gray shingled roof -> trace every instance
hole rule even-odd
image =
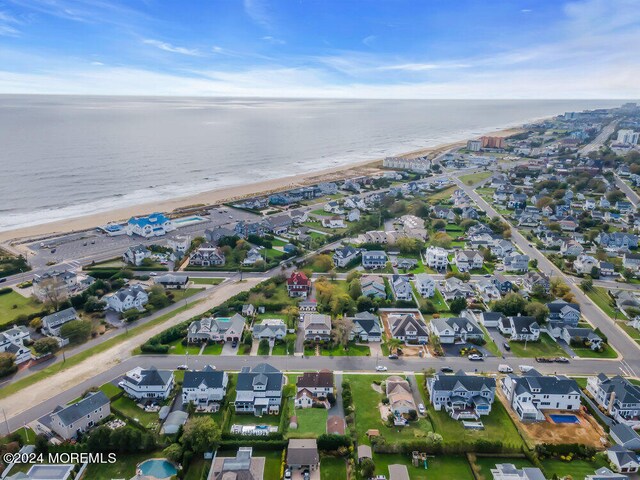
[[[55,413],[60,419],[63,424],[67,426],[71,424],[101,407],[110,403],[109,399],[101,390],[88,395],[78,402],[68,406],[62,407]]]
[[[220,388],[223,386],[224,372],[214,370],[211,366],[207,365],[200,371],[184,371],[183,388],[196,388],[202,384],[209,388]]]

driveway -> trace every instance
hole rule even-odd
[[[476,345],[471,343],[457,343],[453,344],[440,344],[447,356],[452,356],[459,357],[461,353],[459,353],[462,348],[474,348],[481,352],[483,356],[488,357],[493,357],[494,355],[488,350],[485,347]]]
[[[497,346],[502,355],[503,358],[512,358],[515,356],[511,352],[506,350],[504,347],[504,343],[508,343],[508,339],[501,334],[497,328],[486,328],[489,334]]]
[[[303,323],[298,320],[297,321],[297,332],[295,346],[295,354],[302,355],[304,354],[304,334]]]
[[[328,410],[328,417],[334,416],[338,416],[344,419],[344,412],[342,396],[342,385],[343,377],[342,372],[334,372],[335,392],[336,401],[335,405]]]
[[[304,480],[303,470],[293,470],[292,473],[292,480]],[[310,480],[320,480],[321,476],[320,475],[320,468],[317,469],[313,471],[310,471]]]
[[[416,410],[419,416],[423,416],[418,412],[417,408],[419,405],[425,403],[420,392],[420,387],[416,378],[414,372],[405,372],[406,377],[411,387],[414,402],[416,406]]]
[[[223,348],[221,354],[222,355],[237,355],[238,347],[237,349],[237,345],[234,349],[232,346],[232,342],[226,342],[223,344]]]

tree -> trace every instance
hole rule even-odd
[[[175,463],[179,463],[182,460],[183,452],[181,445],[178,443],[172,443],[162,451],[164,457]]]
[[[331,313],[335,316],[343,314],[351,314],[355,313],[355,301],[347,294],[342,294],[338,295],[334,295],[330,302]]]
[[[546,319],[549,314],[549,310],[547,306],[537,301],[534,301],[527,304],[524,309],[526,314],[530,316],[535,317],[538,323],[543,323]]]
[[[585,278],[587,279],[582,280],[580,284],[580,287],[583,291],[588,292],[592,290],[593,288],[593,280],[590,278]]]
[[[55,338],[49,337],[45,337],[34,341],[33,348],[37,355],[44,355],[54,353],[59,350],[60,347],[58,342]]]
[[[357,300],[357,309],[359,312],[370,311],[374,308],[374,303],[372,299],[368,297],[364,296],[360,296]]]
[[[337,319],[333,321],[332,336],[335,342],[336,343],[346,348],[347,344],[348,344],[350,335],[353,329],[353,321],[347,317],[343,317]]]
[[[614,204],[619,201],[622,201],[626,199],[626,197],[625,193],[618,189],[616,189],[608,192],[606,195],[607,200],[612,204]]]
[[[43,302],[46,306],[56,311],[60,310],[60,305],[68,298],[67,291],[62,282],[56,278],[46,278],[38,283],[38,289],[44,299]]]
[[[445,230],[446,228],[446,224],[443,220],[439,219],[437,220],[435,220],[432,224],[432,228],[437,231]]]
[[[106,302],[99,300],[97,296],[88,296],[85,302],[84,306],[84,310],[89,313],[96,312],[104,310],[105,306],[106,306]]]
[[[450,311],[455,314],[458,314],[463,310],[467,308],[467,302],[465,298],[460,297],[456,297],[450,302],[449,307]]]
[[[333,261],[331,256],[326,254],[320,254],[315,257],[313,261],[313,265],[315,270],[319,272],[329,272],[333,267]]]
[[[451,247],[452,239],[446,232],[436,232],[431,242],[434,246],[443,248],[447,249]]]
[[[29,323],[29,327],[34,330],[37,330],[41,328],[42,326],[42,321],[40,317],[34,317]]]
[[[221,432],[219,427],[213,419],[209,417],[195,417],[189,419],[185,425],[183,431],[181,442],[184,447],[189,449],[196,453],[201,454],[215,449],[221,438]]]
[[[506,295],[503,299],[495,301],[493,305],[493,310],[500,312],[507,316],[515,316],[524,312],[525,307],[527,302],[521,295],[517,293],[511,292]]]
[[[360,463],[360,472],[362,478],[372,478],[375,471],[375,465],[374,461],[370,458],[364,458]]]
[[[571,291],[570,287],[559,278],[556,277],[551,280],[550,284],[551,288],[551,292],[555,298],[563,298],[566,302],[571,302],[575,299]],[[571,298],[573,300],[568,300],[567,298]]]
[[[290,324],[294,324],[295,326],[295,321],[298,317],[299,315],[299,311],[298,307],[289,305],[283,310],[283,314],[288,318]]]
[[[402,341],[396,338],[389,338],[386,343],[390,353],[397,353],[398,348],[402,345]]]
[[[157,309],[163,308],[169,305],[171,302],[167,295],[165,290],[162,285],[154,285],[151,289],[149,294],[149,298],[148,303]]]
[[[600,270],[599,268],[594,266],[591,270],[590,275],[592,279],[599,279],[600,277]]]
[[[14,373],[17,371],[17,367],[15,364],[15,355],[7,352],[2,352],[0,355],[0,378]]]
[[[359,280],[353,280],[349,285],[349,294],[351,298],[355,300],[362,296],[362,289]]]
[[[92,327],[91,322],[83,320],[73,320],[64,324],[60,329],[60,334],[62,338],[68,339],[71,344],[79,344],[87,341],[91,334]]]

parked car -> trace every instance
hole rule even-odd
[[[238,344],[238,341],[237,340],[233,340],[232,343],[232,348],[236,348]]]
[[[525,373],[533,369],[533,367],[532,366],[524,365],[520,365],[519,368],[522,373]]]
[[[498,367],[498,372],[503,373],[512,373],[513,371],[513,369],[508,365],[504,364],[500,364]]]
[[[376,371],[383,372],[383,371],[387,371],[387,367],[385,366],[380,365],[376,366]]]
[[[468,359],[471,361],[483,361],[484,359],[484,357],[482,355],[478,354],[472,354],[468,356]]]
[[[157,273],[155,272],[150,272],[149,275],[151,276],[155,276],[153,277],[157,276]]]
[[[511,348],[508,342],[505,342],[504,341],[503,346],[506,351],[510,351],[511,349]]]
[[[443,373],[453,373],[453,368],[449,367],[443,367],[439,370]]]
[[[0,278],[0,283],[6,282],[6,278]]]
[[[288,479],[292,478],[292,474],[291,469],[289,469],[289,468],[285,470],[284,478],[287,479]]]
[[[418,410],[420,414],[424,415],[426,412],[426,410],[424,404],[422,404],[422,403],[418,405]]]
[[[397,354],[391,354],[387,356],[389,357],[387,358],[392,359],[397,359],[399,358]]]
[[[188,366],[184,364],[180,365],[175,368],[178,370],[187,370],[188,368]]]
[[[568,358],[564,357],[557,357],[553,360],[558,363],[570,363],[570,360]]]

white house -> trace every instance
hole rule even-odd
[[[476,251],[466,250],[462,250],[456,252],[454,256],[454,262],[456,266],[460,272],[465,272],[476,269],[482,269],[484,260],[482,255]]]
[[[565,411],[578,411],[581,405],[580,398],[580,389],[577,383],[568,377],[551,375],[545,376],[533,369],[520,376],[511,374],[504,378],[501,385],[502,390],[512,409],[517,414],[521,421],[545,421],[544,410]]]
[[[155,212],[147,216],[139,217],[131,217],[125,227],[126,232],[129,236],[138,235],[147,238],[158,236],[162,236],[169,232],[173,231],[176,227],[172,220],[171,220],[163,214]]]
[[[282,319],[264,319],[261,323],[253,325],[252,337],[259,340],[266,339],[270,341],[281,340],[286,336],[287,327],[285,323]]]
[[[362,266],[366,269],[380,269],[385,267],[388,260],[387,254],[383,251],[366,251],[362,253]]]
[[[397,300],[407,301],[411,301],[413,298],[413,293],[411,285],[407,276],[394,274],[391,279],[391,284],[394,295]]]
[[[165,400],[169,395],[174,385],[174,378],[173,371],[169,370],[157,370],[154,366],[147,369],[140,367],[136,367],[126,373],[122,380],[119,382],[119,386],[124,390],[127,395],[138,400],[155,399],[160,399]]]
[[[483,332],[477,324],[469,318],[458,317],[432,318],[429,326],[431,333],[437,337],[441,344],[450,344],[458,342],[465,342],[483,339]]]
[[[151,257],[151,251],[144,246],[145,245],[139,244],[141,245],[132,246],[127,249],[123,254],[123,261],[126,263],[137,266],[140,266],[145,258]]]
[[[0,333],[0,353],[9,353],[15,355],[15,364],[20,364],[30,360],[32,357],[31,350],[24,345],[24,342],[30,340],[30,336],[29,331],[26,327],[14,325],[14,327]]]
[[[529,256],[524,254],[520,254],[516,252],[512,252],[506,255],[503,259],[504,269],[508,272],[527,272],[529,268]]]
[[[436,286],[435,281],[432,277],[426,274],[416,274],[415,277],[415,284],[417,289],[419,293],[422,297],[433,297],[435,294],[435,290]]]
[[[636,473],[640,467],[640,463],[636,454],[622,446],[614,446],[606,450],[607,456],[615,471],[621,473]]]
[[[351,246],[347,246],[340,248],[336,249],[332,258],[335,266],[339,268],[343,268],[353,261],[360,255],[361,251]]]
[[[496,383],[495,378],[482,376],[468,375],[462,370],[453,375],[437,374],[427,380],[427,389],[429,393],[430,400],[436,411],[444,410],[453,418],[457,420],[473,419],[477,421],[481,416],[490,414],[495,395]]]
[[[334,379],[334,375],[332,371],[328,370],[322,370],[318,372],[306,372],[297,378],[296,385],[296,396],[294,402],[296,408],[309,408],[317,404],[325,405],[325,408],[329,408],[330,404],[327,400],[328,394],[335,394]]]
[[[331,336],[331,317],[328,315],[317,313],[306,313],[302,315],[304,335],[305,340],[317,341],[330,340]]]
[[[72,307],[53,313],[42,318],[42,327],[41,329],[43,334],[54,337],[60,337],[60,328],[66,323],[78,319],[77,311]]]
[[[121,313],[134,308],[138,309],[142,309],[144,305],[148,302],[148,294],[141,285],[137,284],[132,286],[123,288],[112,294],[104,297],[108,308]]]
[[[357,339],[362,342],[381,342],[382,330],[379,319],[377,316],[369,312],[360,312],[350,319],[353,323],[353,328],[350,335],[350,340]]]
[[[392,337],[408,343],[427,343],[428,339],[428,328],[423,319],[411,313],[405,314],[391,314],[387,317],[389,325],[389,329],[391,333]]]
[[[224,254],[220,248],[212,244],[203,244],[189,256],[189,266],[220,266],[225,265],[226,259]]]
[[[511,340],[520,341],[538,341],[540,334],[540,327],[535,318],[528,316],[517,316],[515,317],[503,317],[498,325],[499,331],[504,335],[510,336]]]
[[[442,248],[430,246],[426,251],[426,264],[431,268],[437,270],[445,270],[449,264],[448,259],[448,255],[447,251]]]
[[[597,268],[599,264],[598,260],[591,256],[583,254],[580,254],[573,263],[574,269],[577,273],[582,274],[590,274],[593,268]]]
[[[228,376],[226,372],[218,371],[209,365],[207,365],[201,371],[189,370],[184,372],[184,377],[182,385],[182,404],[194,403],[197,406],[202,406],[211,405],[214,411],[217,411],[224,399],[228,383]]]

